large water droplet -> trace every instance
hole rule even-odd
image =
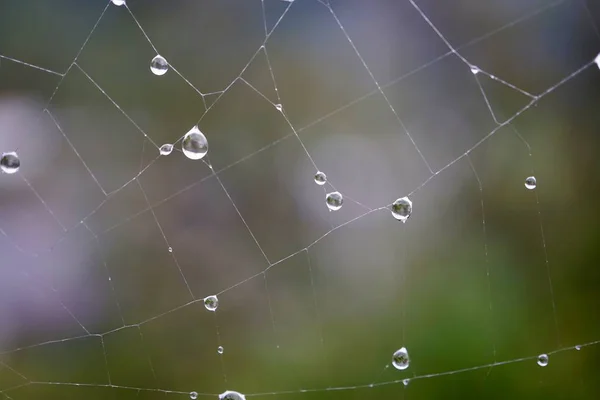
[[[343,203],[343,197],[341,193],[336,191],[337,192],[328,193],[326,196],[326,203],[328,208],[332,211],[336,211],[340,209],[342,207]]]
[[[548,365],[548,360],[549,362],[548,355],[546,354],[542,354],[538,356],[537,360],[537,364],[540,366],[544,367]]]
[[[315,174],[314,179],[314,181],[319,185],[323,185],[326,183],[327,179],[326,174],[320,171],[319,171]]]
[[[167,72],[169,68],[167,60],[163,57],[159,55],[156,55],[151,61],[151,63],[150,68],[152,73],[158,76],[162,76],[163,75]]]
[[[160,154],[166,156],[171,154],[173,150],[173,145],[171,144],[163,144],[160,148],[159,150]]]
[[[121,6],[125,5],[125,0],[111,0],[113,4],[117,6]]]
[[[189,395],[190,399],[195,400],[198,398],[198,393],[193,391],[192,393],[191,391]]]
[[[185,156],[193,160],[200,160],[207,154],[208,150],[208,143],[207,139],[197,126],[194,126],[189,132],[185,134],[182,144],[182,150]]]
[[[392,360],[392,364],[396,369],[400,370],[404,370],[408,368],[410,362],[408,353],[406,348],[402,347],[393,354]]]
[[[398,199],[392,203],[392,207],[391,211],[394,218],[404,223],[410,216],[412,212],[412,204],[411,200],[407,197],[403,197]]]
[[[535,189],[537,185],[536,179],[534,176],[530,176],[525,179],[525,187],[530,190]]]
[[[221,346],[220,345],[217,349],[217,351],[219,354],[223,354],[224,350],[225,349]]]
[[[6,153],[3,153],[0,159],[0,168],[4,173],[11,174],[18,172],[20,165],[20,160],[16,152],[10,152]]]
[[[238,392],[234,391],[229,391],[229,390],[219,395],[219,399],[222,400],[245,400],[245,396],[242,394]]]
[[[210,311],[215,311],[218,307],[219,303],[218,299],[216,295],[212,295],[205,298],[204,301],[205,308]]]

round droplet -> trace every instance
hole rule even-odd
[[[409,379],[405,379],[401,382],[403,382],[404,386],[408,386],[408,385],[410,381]]]
[[[581,350],[581,346],[580,345],[576,345],[575,348],[577,351]]]
[[[275,108],[279,111],[281,112],[283,109],[282,105],[280,104],[275,104]]]
[[[328,193],[326,196],[326,203],[328,208],[332,211],[336,211],[340,209],[342,207],[343,203],[343,198],[342,194],[336,191],[337,192]]]
[[[205,298],[204,301],[205,308],[210,311],[216,311],[217,307],[218,307],[219,303],[217,296],[213,295]]]
[[[393,354],[392,360],[392,364],[396,369],[400,370],[404,370],[408,368],[410,362],[408,353],[406,348],[402,347]]]
[[[16,152],[11,152],[7,153],[3,153],[0,162],[0,168],[4,173],[11,174],[18,172],[20,165],[20,160]]]
[[[229,390],[219,395],[219,400],[245,400],[245,396],[242,394],[238,392],[234,391],[229,391]]]
[[[530,176],[525,179],[525,187],[530,190],[535,189],[537,185],[536,179],[534,176]]]
[[[323,185],[326,183],[327,179],[326,174],[320,171],[319,171],[315,174],[314,179],[314,181],[319,185]]]
[[[194,126],[189,132],[185,134],[182,144],[182,150],[185,156],[193,160],[200,160],[207,154],[208,150],[208,143],[207,139],[197,126]]]
[[[475,75],[479,73],[480,71],[480,69],[479,68],[475,66],[471,66],[470,69],[471,73]]]
[[[189,399],[196,400],[198,397],[198,393],[196,392],[190,392],[189,397],[191,398]]]
[[[151,64],[150,67],[151,71],[154,75],[161,76],[165,74],[168,70],[169,66],[167,60],[163,57],[159,55],[157,55],[151,60]]]
[[[125,5],[125,0],[111,0],[113,4],[117,6],[121,6]]]
[[[542,354],[538,356],[537,360],[537,364],[540,366],[544,367],[548,365],[548,360],[549,362],[548,355],[544,354]]]
[[[168,252],[170,253],[174,252],[173,251],[172,247],[168,247]]]
[[[392,203],[392,207],[391,211],[394,218],[404,223],[410,216],[412,212],[412,204],[411,200],[407,197],[403,197],[398,199]]]
[[[160,147],[159,151],[161,155],[166,156],[171,154],[173,150],[173,145],[171,144],[164,144]]]
[[[217,351],[219,354],[223,354],[224,350],[225,349],[221,346],[220,345],[217,349]]]

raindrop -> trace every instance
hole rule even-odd
[[[537,364],[540,366],[544,367],[548,365],[548,360],[549,362],[548,355],[546,354],[542,354],[538,356],[537,360]]]
[[[525,187],[530,190],[535,189],[537,185],[536,179],[534,176],[530,176],[525,179]]]
[[[275,104],[275,108],[279,111],[281,112],[283,109],[282,105],[280,104]]]
[[[471,66],[470,69],[471,73],[475,75],[479,73],[480,71],[480,69],[476,66]]]
[[[326,203],[328,208],[332,211],[336,211],[340,209],[342,207],[343,203],[343,198],[342,194],[336,191],[337,192],[328,193],[326,196]]]
[[[223,354],[224,350],[225,349],[221,346],[220,345],[217,349],[217,351],[219,354]]]
[[[219,400],[245,400],[245,396],[242,394],[238,392],[234,391],[229,391],[229,390],[219,395]]]
[[[190,399],[194,400],[198,398],[198,393],[196,392],[190,392],[189,396],[190,398]]]
[[[398,199],[392,203],[392,207],[391,211],[394,218],[404,223],[410,216],[412,212],[412,201],[408,197],[404,197]]]
[[[326,183],[327,179],[326,174],[320,171],[319,171],[315,174],[314,179],[314,181],[319,185],[323,185]]]
[[[161,76],[165,74],[168,70],[169,66],[167,60],[163,57],[159,55],[157,55],[151,60],[151,64],[150,67],[151,71],[154,75]]]
[[[125,5],[125,0],[111,0],[113,4],[117,6],[121,6]]]
[[[20,165],[20,160],[16,152],[11,152],[7,153],[3,153],[0,162],[0,168],[4,173],[11,174],[18,172]]]
[[[162,155],[166,156],[171,154],[173,150],[173,145],[171,144],[164,144],[159,148],[160,155]]]
[[[393,354],[392,360],[392,364],[396,369],[400,370],[404,370],[408,368],[410,362],[408,353],[406,348],[402,347]]]
[[[205,308],[210,311],[216,311],[217,307],[218,307],[219,303],[218,299],[216,295],[212,295],[205,298],[204,301]]]
[[[208,143],[207,139],[197,126],[194,126],[190,131],[186,133],[183,139],[182,146],[182,150],[185,156],[190,159],[195,160],[200,160],[207,154],[208,150]]]

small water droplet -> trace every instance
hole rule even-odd
[[[281,112],[283,109],[282,105],[280,104],[275,104],[275,108],[279,111]]]
[[[412,212],[412,201],[408,197],[404,197],[398,199],[392,203],[392,207],[391,211],[394,218],[404,223],[410,216]]]
[[[168,252],[170,253],[174,252],[173,251],[172,247],[168,247]]]
[[[113,4],[117,6],[121,6],[125,5],[125,0],[111,0]]]
[[[221,346],[220,345],[217,349],[217,351],[219,354],[223,354],[224,350],[225,349]]]
[[[544,367],[548,365],[548,363],[549,359],[547,354],[542,354],[538,356],[537,360],[537,364],[540,366]]]
[[[190,399],[195,400],[198,398],[198,393],[193,391],[192,393],[191,391],[189,395]]]
[[[338,210],[342,207],[343,203],[343,197],[341,193],[336,191],[337,192],[328,193],[326,196],[326,202],[328,209],[332,211],[336,211]]]
[[[575,348],[577,351],[581,350],[581,346],[580,345],[576,345]]]
[[[320,171],[319,171],[315,174],[314,179],[314,181],[319,185],[323,185],[326,183],[327,179],[326,174]]]
[[[157,55],[151,60],[151,64],[150,67],[151,71],[154,75],[161,76],[165,74],[168,71],[169,67],[167,60],[163,57],[159,55]]]
[[[0,159],[0,168],[4,173],[11,174],[18,172],[20,165],[20,160],[16,152],[10,152],[6,153],[3,153]]]
[[[159,151],[161,155],[166,156],[171,154],[173,150],[173,145],[171,144],[164,144],[160,147]]]
[[[471,73],[475,75],[479,73],[480,71],[480,69],[476,66],[471,66],[470,69]]]
[[[234,391],[229,391],[229,390],[219,395],[219,400],[245,400],[245,396],[242,394],[238,392]]]
[[[600,54],[598,54],[595,59],[596,60],[594,60],[598,67],[599,69],[600,67]]]
[[[183,139],[182,144],[182,150],[185,156],[190,159],[195,160],[200,160],[207,154],[208,150],[208,143],[207,139],[197,126],[194,126],[191,130],[186,133]]]
[[[530,176],[525,179],[525,187],[530,190],[535,189],[537,185],[536,179],[534,176]]]
[[[405,379],[401,382],[403,382],[404,386],[408,386],[408,385],[410,381],[409,379]]]
[[[404,370],[408,368],[410,363],[408,352],[406,348],[404,347],[403,347],[398,350],[394,352],[392,359],[392,364],[396,369],[400,370]]]
[[[204,304],[206,309],[215,312],[218,307],[219,303],[218,299],[216,295],[212,295],[207,297],[204,299]]]

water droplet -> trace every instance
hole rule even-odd
[[[326,183],[327,179],[326,174],[320,171],[319,171],[315,174],[314,179],[314,181],[319,185],[323,185]]]
[[[218,307],[219,303],[218,299],[216,295],[212,295],[205,298],[204,301],[205,308],[210,311],[216,311],[217,307]]]
[[[476,66],[471,66],[470,69],[471,73],[475,75],[479,73],[480,71],[480,69]]]
[[[121,6],[125,5],[125,0],[111,0],[113,4],[117,6]]]
[[[396,369],[400,370],[404,370],[408,368],[409,366],[410,361],[409,360],[409,356],[406,348],[402,347],[393,354],[392,360],[392,364]]]
[[[537,179],[533,176],[530,176],[525,179],[525,187],[530,190],[535,189],[537,185],[536,180]]]
[[[280,104],[275,104],[275,108],[279,111],[281,112],[283,109],[282,105]]]
[[[223,354],[224,350],[225,349],[221,346],[220,345],[217,349],[217,351],[219,354]]]
[[[408,386],[408,385],[410,381],[409,379],[405,379],[401,382],[403,382],[404,386]]]
[[[190,392],[189,397],[191,398],[189,399],[196,400],[198,397],[198,393],[196,392]]]
[[[581,350],[581,346],[580,345],[576,345],[575,348],[577,351]]]
[[[20,160],[16,152],[9,152],[7,153],[3,153],[0,162],[0,169],[5,173],[10,174],[14,174],[19,170],[20,166]]]
[[[207,154],[208,150],[208,143],[207,139],[197,126],[194,126],[190,131],[186,133],[183,139],[182,146],[182,150],[185,156],[193,160],[200,160]]]
[[[392,207],[391,211],[394,218],[404,223],[410,216],[412,212],[412,201],[408,197],[404,197],[398,199],[392,203]]]
[[[154,75],[161,76],[165,74],[168,70],[169,68],[167,60],[163,57],[159,55],[157,55],[151,60],[151,64],[150,67],[151,71]]]
[[[332,211],[336,211],[340,209],[342,207],[343,203],[343,198],[342,194],[336,191],[337,192],[328,193],[326,196],[326,203],[328,208]]]
[[[219,400],[245,400],[245,396],[242,394],[238,392],[234,391],[229,391],[229,390],[219,395]]]
[[[171,144],[163,144],[160,148],[159,150],[160,154],[166,156],[171,154],[173,150],[173,145]]]
[[[169,254],[170,253],[174,252],[173,251],[172,247],[168,247]]]
[[[600,54],[598,54],[595,59],[596,60],[594,60],[598,67],[599,69],[600,67]]]
[[[542,354],[538,356],[537,360],[537,364],[540,366],[544,367],[548,365],[548,360],[549,362],[548,355],[544,354]]]

